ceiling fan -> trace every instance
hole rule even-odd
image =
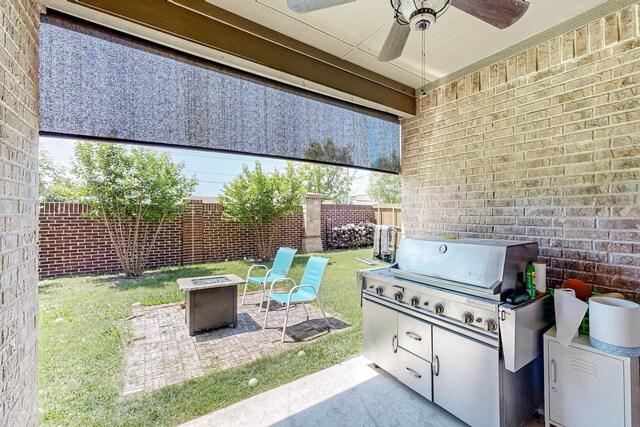
[[[500,29],[509,27],[521,18],[528,9],[529,3],[524,0],[390,0],[394,15],[394,23],[378,56],[378,60],[385,62],[398,58],[402,53],[411,30],[424,31],[430,28],[435,23],[437,18],[450,6],[457,8]],[[305,13],[353,2],[357,0],[287,0],[288,7],[296,13]]]

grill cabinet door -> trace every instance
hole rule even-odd
[[[363,299],[363,350],[364,356],[391,374],[395,375],[394,368],[397,363],[396,359],[397,345],[397,313],[393,310],[365,299]]]
[[[494,427],[500,425],[499,406],[499,359],[498,350],[439,327],[433,326],[433,401],[440,406],[465,422],[475,427],[482,427],[487,426]]]

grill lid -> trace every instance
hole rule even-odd
[[[502,284],[506,279],[509,290],[515,287],[515,276],[518,271],[523,271],[525,263],[537,257],[537,244],[533,242],[510,241],[475,239],[419,239],[405,238],[400,241],[396,264],[389,269],[394,276],[469,293],[494,295],[506,290]]]

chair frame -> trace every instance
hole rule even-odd
[[[285,335],[288,322],[289,310],[292,304],[295,305],[301,304],[305,311],[308,322],[309,316],[305,303],[314,301],[317,301],[329,332],[331,328],[319,297],[319,288],[324,276],[324,272],[320,279],[320,283],[318,286],[318,291],[314,286],[303,284],[297,285],[294,279],[290,278],[282,278],[274,280],[271,284],[269,295],[267,297],[267,305],[263,325],[263,329],[266,329],[267,320],[271,301],[270,295],[273,293],[274,285],[280,282],[288,282],[294,285],[288,293],[287,301],[285,306],[286,308],[285,317],[281,339],[281,342],[284,342]],[[301,288],[308,288],[312,289],[314,294],[313,298],[302,301],[297,301],[291,302],[291,296]]]
[[[270,269],[265,265],[253,265],[248,269],[247,277],[245,282],[241,304],[244,305],[248,286],[250,281],[261,285],[261,299],[260,304],[259,311],[263,311],[263,305],[265,297],[266,286],[268,283],[268,276],[275,272],[281,272],[285,278],[287,274],[284,270],[276,269]],[[255,282],[250,280],[252,270],[260,268],[267,270],[263,280],[260,282]]]

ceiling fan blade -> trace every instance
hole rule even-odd
[[[455,7],[500,29],[507,28],[519,20],[525,14],[530,4],[524,0],[451,0],[451,6]]]
[[[402,25],[394,20],[393,25],[378,56],[378,61],[386,62],[397,58],[401,56],[411,30],[408,25]]]
[[[289,8],[293,11],[297,13],[306,13],[314,11],[328,8],[348,3],[354,2],[356,0],[287,0],[287,4]]]

